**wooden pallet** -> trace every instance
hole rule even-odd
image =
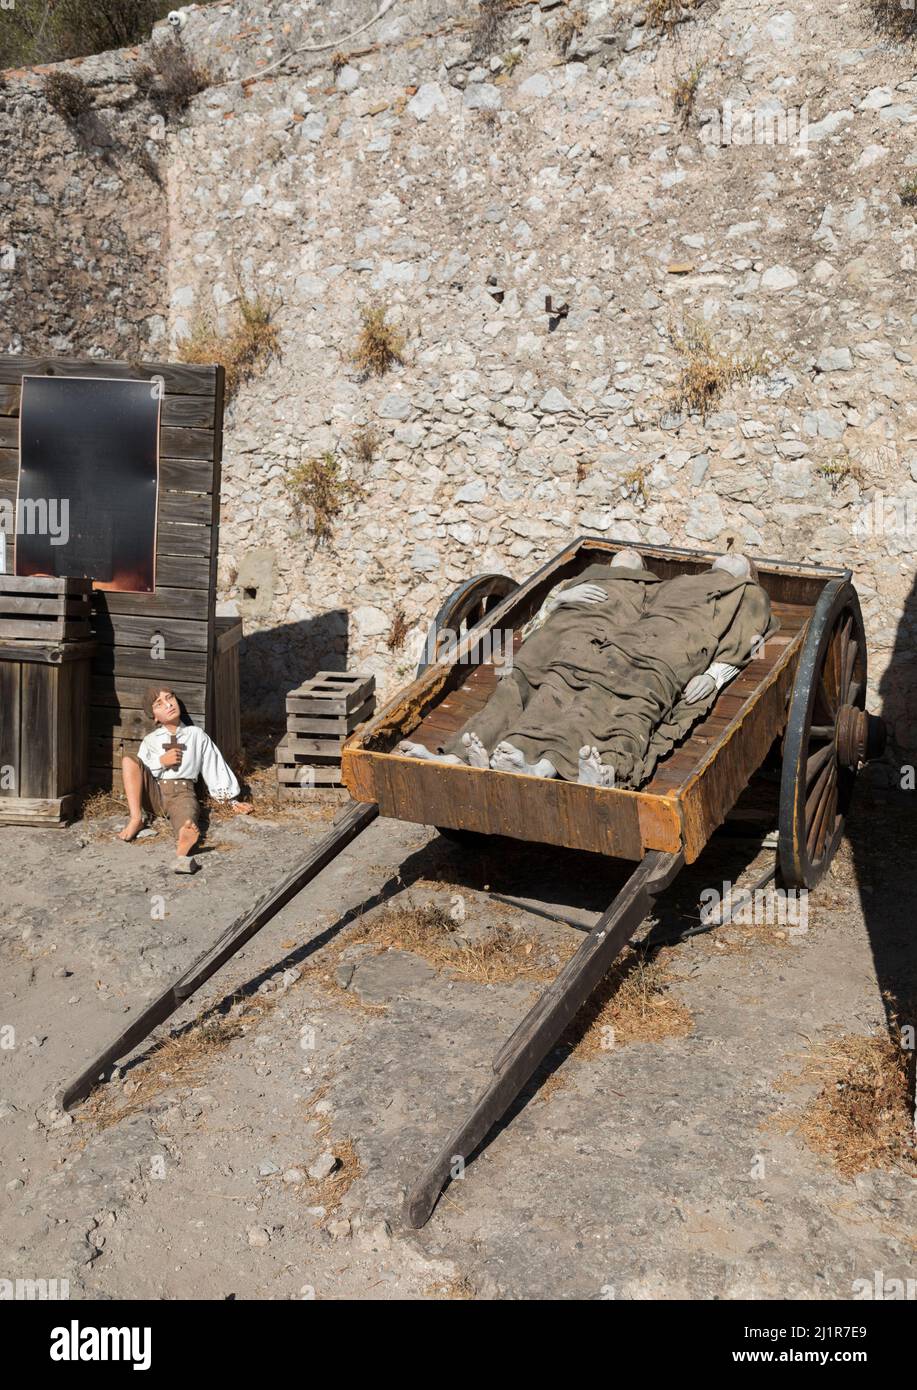
[[[375,713],[374,676],[336,672],[320,672],[286,697],[288,731],[275,750],[275,761],[279,788],[284,799],[305,799],[312,790],[342,787],[341,750],[345,739]]]
[[[79,578],[0,575],[0,639],[52,643],[89,640],[91,636],[91,580]]]

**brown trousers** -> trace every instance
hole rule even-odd
[[[144,810],[154,817],[162,816],[168,819],[175,834],[190,820],[194,826],[199,827],[201,810],[193,780],[180,778],[156,779],[148,767],[137,759],[132,758],[141,768],[143,784],[142,791],[142,803]]]

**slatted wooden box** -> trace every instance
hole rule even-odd
[[[91,581],[87,579],[26,576],[0,574],[0,640],[31,640],[49,643],[89,640],[91,636]]]
[[[375,712],[375,676],[337,672],[320,672],[286,697],[288,731],[275,750],[277,775],[282,794],[289,799],[300,799],[314,788],[341,787],[341,749],[346,738]]]
[[[77,812],[80,796],[89,781],[88,744],[92,658],[96,645],[90,641],[55,643],[0,638],[0,824],[53,826],[66,825]]]

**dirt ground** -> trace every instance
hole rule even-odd
[[[156,1035],[173,1041],[157,1052],[149,1044],[70,1118],[50,1108],[53,1092],[324,832],[336,807],[319,805],[287,818],[219,821],[212,826],[195,877],[174,876],[168,834],[128,847],[113,839],[116,818],[84,820],[63,831],[0,830],[4,888],[0,933],[0,1178],[5,1278],[66,1278],[71,1298],[251,1298],[850,1299],[856,1279],[915,1277],[915,1181],[903,1163],[846,1178],[804,1143],[791,1119],[814,1087],[786,1085],[814,1045],[837,1032],[870,1035],[887,1027],[883,993],[902,1009],[914,986],[914,812],[890,795],[864,788],[831,875],[811,897],[805,929],[730,925],[666,949],[660,986],[631,988],[629,1005],[571,1033],[420,1232],[404,1225],[403,1192],[485,1081],[491,1057],[582,935],[576,929],[492,900],[496,891],[600,912],[622,880],[621,867],[585,856],[503,843],[460,849],[429,828],[379,819]],[[656,938],[697,923],[700,893],[765,864],[744,842],[718,838],[657,904]],[[416,907],[428,913],[437,951],[416,944]]]

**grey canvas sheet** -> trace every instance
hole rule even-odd
[[[662,582],[647,571],[612,570],[605,566],[592,566],[572,582],[600,582],[609,589],[608,603],[563,606],[518,650],[513,671],[503,679],[483,711],[473,717],[443,751],[462,754],[461,733],[474,730],[490,752],[501,739],[512,743],[531,764],[546,756],[564,779],[577,780],[579,748],[587,744],[598,748],[602,762],[614,766],[616,786],[637,787],[647,780],[658,761],[713,705],[717,692],[689,706],[681,698],[688,681],[716,660],[742,668],[751,657],[753,646],[778,628],[766,592],[755,582],[712,569]]]

